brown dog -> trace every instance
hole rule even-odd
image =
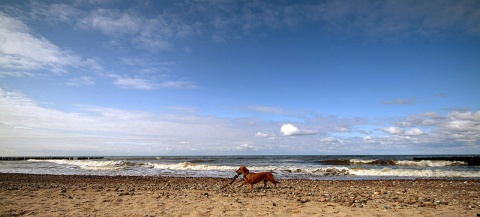
[[[243,183],[239,185],[239,187],[245,185],[243,184],[249,183],[250,185],[250,190],[254,189],[253,188],[253,185],[259,182],[264,181],[264,187],[266,187],[267,183],[267,181],[269,181],[275,185],[280,182],[278,182],[274,180],[274,175],[270,172],[251,173],[245,166],[241,166],[236,172],[238,174],[243,174],[244,179]]]

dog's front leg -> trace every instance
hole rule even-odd
[[[238,187],[240,187],[246,184],[247,183],[245,179],[241,184],[238,185]]]

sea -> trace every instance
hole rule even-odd
[[[243,164],[252,172],[271,171],[277,179],[341,180],[411,179],[469,179],[480,180],[480,166],[467,161],[461,161],[466,156],[444,156],[440,159],[436,156],[400,155],[382,155],[340,156],[330,155],[326,156],[316,155],[291,155],[287,156],[270,155],[266,156],[137,156],[79,157],[74,157],[67,159],[32,159],[11,161],[7,160],[0,160],[0,173],[46,174],[63,175],[89,175],[112,176],[157,176],[180,177],[202,177],[231,178],[236,175],[235,171]],[[466,157],[479,159],[480,155]]]

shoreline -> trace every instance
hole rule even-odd
[[[406,180],[402,179],[374,180],[321,180],[289,179],[281,180],[277,188],[269,184],[267,188],[261,188],[262,184],[256,184],[251,192],[247,185],[240,187],[241,178],[237,179],[231,186],[221,189],[232,178],[192,178],[153,176],[106,176],[84,175],[51,175],[0,173],[0,216],[19,216],[26,215],[49,216],[70,216],[74,215],[89,216],[242,216],[252,214],[266,216],[291,215],[302,216],[375,216],[476,216],[480,211],[480,182],[466,178],[461,180],[439,179],[424,179]]]

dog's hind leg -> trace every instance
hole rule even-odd
[[[279,182],[274,180],[270,180],[271,183],[274,184],[275,187],[277,187],[277,185]]]

